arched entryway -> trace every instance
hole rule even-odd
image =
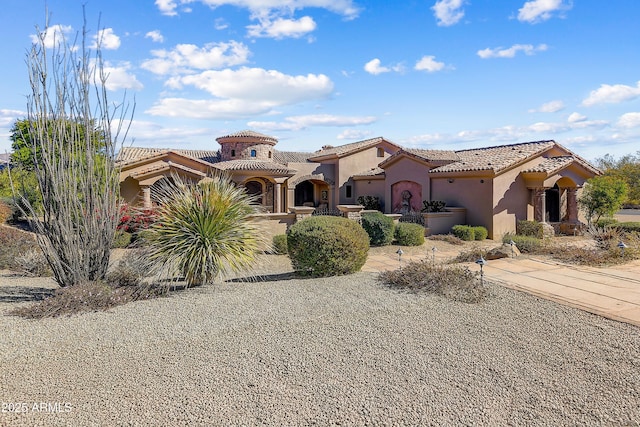
[[[301,182],[296,185],[295,190],[295,206],[303,206],[311,204],[313,206],[315,206],[315,186],[311,181],[307,180]]]
[[[322,209],[329,209],[330,201],[330,187],[328,183],[324,181],[313,179],[307,179],[297,183],[294,188],[294,206],[305,206],[314,207]]]
[[[244,186],[248,194],[252,196],[256,197],[256,203],[263,205],[263,194],[264,192],[263,187],[263,183],[259,181],[255,180],[250,180],[245,182]]]

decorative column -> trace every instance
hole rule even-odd
[[[566,188],[567,196],[567,214],[569,223],[575,224],[579,222],[578,217],[578,210],[577,193],[578,189],[574,187],[574,188]]]
[[[143,207],[146,209],[151,209],[152,207],[150,186],[143,186],[141,187],[142,193],[142,199]]]
[[[539,222],[546,223],[546,197],[545,188],[541,187],[534,189],[534,219]]]
[[[274,196],[275,201],[274,204],[275,204],[274,208],[274,213],[280,213],[281,211],[281,192],[282,192],[281,188],[281,184],[276,182],[275,187],[275,192]]]

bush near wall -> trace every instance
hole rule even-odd
[[[361,220],[362,226],[369,236],[371,246],[382,246],[391,244],[394,237],[394,222],[392,218],[387,216],[379,212],[374,213],[367,213],[363,215]]]
[[[301,276],[324,277],[349,274],[359,271],[365,263],[369,246],[369,237],[363,228],[355,221],[340,217],[326,216],[312,216],[294,224],[289,230],[287,237],[288,250],[294,270]]]
[[[375,196],[367,195],[357,197],[357,203],[363,206],[365,210],[380,210],[381,206],[379,197]]]
[[[508,233],[503,236],[502,243],[509,243],[513,240],[517,248],[523,253],[536,253],[540,252],[543,248],[544,244],[543,240],[536,237],[530,236],[515,235]]]
[[[518,220],[516,226],[516,235],[536,237],[541,240],[544,236],[544,232],[543,228],[542,223],[536,221],[522,220]]]
[[[470,227],[473,229],[474,233],[474,240],[481,241],[486,239],[488,235],[488,230],[483,226],[473,226],[475,227]]]
[[[452,227],[452,234],[462,240],[466,241],[470,241],[475,240],[475,229],[467,225],[456,225]]]
[[[287,241],[287,235],[285,234],[277,234],[279,235],[274,235],[272,239],[273,250],[275,254],[287,254],[288,252]]]
[[[395,228],[395,238],[398,245],[405,246],[419,246],[423,244],[425,240],[424,235],[425,231],[423,226],[418,224],[410,223],[398,223]]]

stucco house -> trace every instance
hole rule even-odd
[[[464,223],[485,226],[493,239],[515,230],[517,220],[529,219],[553,224],[557,230],[570,231],[579,223],[577,197],[586,180],[601,172],[582,158],[554,141],[540,141],[466,150],[428,150],[405,148],[382,137],[374,138],[334,147],[326,146],[315,152],[289,152],[276,150],[277,139],[252,131],[243,131],[216,138],[221,148],[214,150],[187,150],[128,147],[121,150],[117,159],[120,170],[121,195],[129,203],[151,206],[154,185],[175,173],[197,182],[215,171],[226,171],[234,181],[256,196],[270,218],[286,224],[288,216],[301,207],[332,210],[342,205],[355,205],[359,196],[379,196],[385,213],[421,212],[423,201],[440,200],[465,212]]]

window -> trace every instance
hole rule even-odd
[[[231,152],[231,156],[234,157],[235,157],[236,154],[235,149],[232,149]]]
[[[269,151],[268,156],[268,158],[272,158],[272,153],[273,152]]]
[[[346,193],[346,198],[352,198],[352,186],[350,185],[346,185],[345,191]]]
[[[256,157],[257,153],[255,149],[252,149],[250,152],[250,157]]]
[[[384,157],[384,149],[382,148],[377,148],[377,157]]]

